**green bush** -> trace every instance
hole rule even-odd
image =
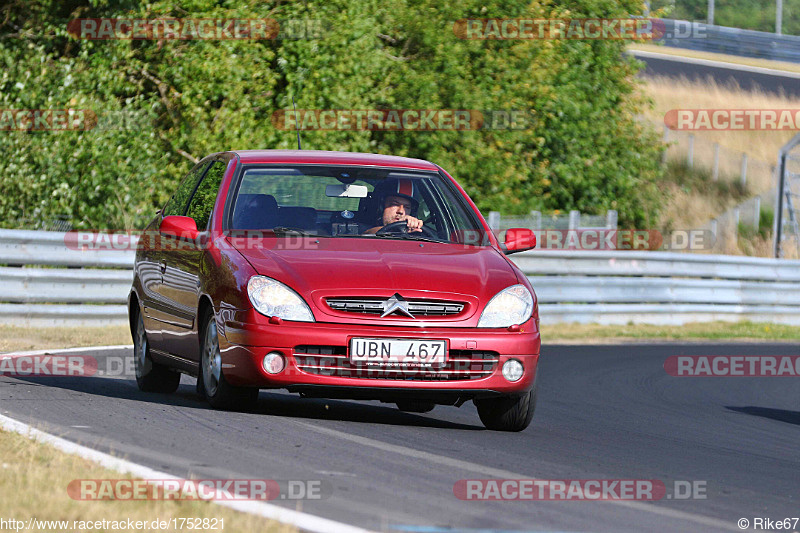
[[[99,228],[141,225],[161,206],[195,159],[223,149],[296,148],[295,133],[274,128],[270,119],[274,110],[289,109],[294,95],[299,109],[427,109],[530,110],[536,121],[530,129],[515,131],[312,131],[303,133],[303,148],[397,154],[432,160],[453,174],[482,209],[514,214],[558,209],[597,213],[616,208],[622,226],[649,227],[658,213],[659,137],[633,118],[647,104],[638,93],[634,76],[641,64],[623,54],[623,41],[469,41],[456,38],[452,23],[461,18],[518,17],[543,18],[621,17],[640,12],[641,5],[631,0],[515,1],[461,1],[446,5],[432,0],[402,0],[388,4],[372,0],[311,0],[274,6],[255,2],[194,0],[179,8],[164,0],[144,4],[103,0],[32,0],[0,7],[0,109],[93,109],[101,119],[116,125],[121,112],[131,119],[125,127],[61,132],[0,132],[0,224],[13,228],[22,219],[44,221],[65,213],[76,228]],[[327,27],[322,39],[183,41],[75,40],[65,30],[70,19],[95,17],[150,17],[320,19]]]

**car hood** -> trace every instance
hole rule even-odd
[[[325,303],[325,298],[340,297],[388,298],[396,293],[407,299],[427,299],[465,302],[467,306],[457,320],[468,320],[499,291],[518,282],[514,269],[500,252],[493,248],[417,241],[362,238],[319,238],[287,239],[265,238],[256,243],[252,241],[232,243],[244,256],[258,273],[278,280],[295,290],[310,304],[319,321],[322,316],[343,318],[343,314],[331,310]],[[358,317],[362,320],[375,317]]]

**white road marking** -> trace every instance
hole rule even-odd
[[[33,351],[21,351],[4,353],[0,353],[3,356],[16,356],[27,355],[31,356],[38,355],[53,355],[73,353],[94,352],[101,351],[125,349],[133,349],[133,344],[129,345],[116,345],[106,346],[84,347],[61,349],[45,349]]]
[[[169,479],[180,480],[180,478],[125,460],[98,451],[49,434],[6,416],[0,414],[0,428],[18,433],[37,441],[48,444],[64,452],[81,457],[118,472],[130,474],[143,479]],[[269,503],[254,501],[221,501],[215,500],[214,503],[239,511],[259,516],[292,525],[302,530],[321,533],[370,533],[368,530],[305,513],[287,509]]]
[[[508,479],[528,479],[530,476],[488,466],[461,460],[401,446],[387,443],[364,437],[358,436],[332,429],[318,426],[300,421],[295,423],[311,430],[358,444],[416,459],[428,461],[436,464],[477,473],[495,478]],[[649,503],[634,501],[606,500],[606,503],[622,506],[637,511],[646,512],[676,519],[680,519],[711,527],[733,531],[740,531],[734,524],[721,520],[667,508],[658,507]]]
[[[340,476],[351,477],[358,477],[356,474],[349,472],[330,471],[322,470],[317,470],[319,471],[314,471],[314,473],[324,475]]]

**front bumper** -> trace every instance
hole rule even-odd
[[[436,327],[406,327],[325,323],[303,323],[284,321],[275,325],[265,317],[259,317],[259,323],[225,320],[225,316],[233,318],[230,314],[222,313],[222,323],[218,323],[224,378],[233,385],[266,388],[284,388],[309,394],[319,391],[319,395],[358,398],[406,397],[418,392],[417,397],[473,398],[501,394],[519,394],[531,390],[536,375],[540,346],[540,338],[536,322],[532,319],[515,331],[503,329]],[[338,368],[349,364],[348,349],[350,337],[375,337],[447,340],[453,370],[448,376],[435,370],[425,371],[373,370],[354,377],[358,372],[318,369],[309,372],[309,347],[328,348],[315,356]],[[286,360],[286,368],[279,374],[268,374],[262,367],[263,356],[272,351],[280,352]],[[524,368],[523,377],[511,383],[502,376],[502,363],[512,358],[520,361]],[[482,368],[482,372],[459,371],[458,368]],[[485,365],[480,358],[465,362],[458,360],[470,357],[486,357]]]

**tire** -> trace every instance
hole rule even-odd
[[[181,374],[153,361],[150,354],[149,343],[143,323],[142,315],[137,309],[136,314],[136,326],[133,332],[134,348],[134,363],[136,379],[138,387],[142,392],[173,393],[179,388]]]
[[[415,400],[405,400],[396,403],[398,409],[405,412],[418,413],[426,413],[431,411],[435,408],[436,404],[432,402],[421,401]]]
[[[479,399],[474,400],[480,418],[487,429],[501,431],[521,431],[528,427],[532,420],[536,405],[537,389],[533,387],[531,391],[520,396],[507,396],[496,398]]]
[[[201,351],[200,366],[198,377],[197,390],[208,402],[213,408],[223,410],[248,410],[253,408],[257,402],[259,389],[255,388],[237,387],[230,385],[225,379],[222,369],[216,322],[213,313],[209,312],[205,314]]]

